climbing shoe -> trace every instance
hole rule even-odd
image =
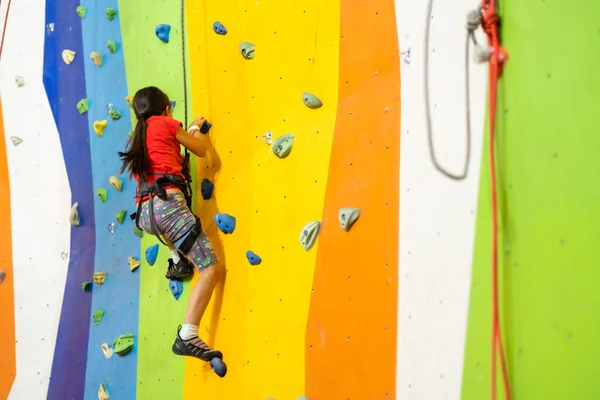
[[[211,349],[204,341],[197,336],[188,340],[183,340],[179,334],[182,326],[178,326],[177,337],[172,347],[173,354],[179,355],[195,357],[204,361],[209,361],[215,358],[222,358],[222,354],[220,351]]]
[[[165,275],[167,279],[180,280],[188,276],[193,274],[193,265],[184,257],[180,253],[180,260],[176,265],[171,257],[167,260],[169,264],[167,270],[166,275]]]

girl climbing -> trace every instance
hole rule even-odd
[[[192,263],[199,272],[199,278],[191,293],[184,321],[179,327],[172,349],[175,354],[195,357],[205,361],[223,357],[221,352],[210,348],[198,335],[198,327],[216,285],[219,281],[223,272],[223,267],[218,261],[211,244],[202,228],[199,220],[190,210],[191,197],[188,159],[182,160],[180,144],[199,157],[205,157],[214,148],[208,135],[201,134],[200,130],[206,121],[201,117],[197,118],[187,132],[179,121],[172,118],[172,112],[168,96],[157,87],[146,87],[136,92],[132,104],[138,121],[125,151],[118,153],[123,162],[121,173],[127,170],[137,182],[136,201],[138,208],[135,216],[137,225],[147,233],[156,235],[159,240],[168,246],[172,254],[166,274],[167,279],[180,280],[193,274]]]

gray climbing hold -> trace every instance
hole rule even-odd
[[[12,135],[11,140],[12,143],[15,147],[20,145],[24,141],[20,138]]]
[[[108,104],[107,107],[107,111],[109,115],[112,120],[118,120],[121,118],[121,114],[116,110],[114,109],[113,104]]]
[[[86,7],[82,6],[78,6],[76,9],[77,14],[83,19],[86,15]]]
[[[293,145],[295,137],[295,134],[287,134],[277,138],[272,144],[272,151],[277,157],[281,159],[285,158],[289,155],[292,150]]]
[[[114,54],[116,51],[117,45],[115,44],[117,43],[112,40],[108,40],[107,45],[108,48],[111,54]]]
[[[16,75],[15,78],[15,83],[17,87],[23,87],[25,85],[25,81],[23,77],[22,76]]]
[[[115,9],[111,8],[106,8],[106,16],[109,21],[113,21],[114,18],[117,12]]]
[[[0,284],[2,284],[6,276],[5,272],[1,270],[0,271]]]
[[[300,241],[303,248],[308,252],[315,244],[320,231],[321,222],[317,221],[312,221],[314,222],[310,222],[304,226],[300,234]]]
[[[305,396],[306,395],[302,395],[298,397],[297,400],[310,400],[309,397]]]
[[[89,101],[87,98],[83,98],[85,99],[82,99],[78,102],[76,107],[79,113],[82,114],[86,113],[88,111],[89,107]]]
[[[90,55],[90,57],[94,63],[97,67],[101,67],[103,58],[102,57],[98,52],[92,52]]]
[[[69,217],[70,224],[73,226],[78,227],[80,223],[78,209],[78,204],[76,201],[72,206]]]
[[[239,50],[241,54],[244,58],[248,60],[250,59],[254,59],[255,48],[254,44],[247,42],[242,42],[239,47]]]
[[[357,208],[347,207],[349,208],[341,208],[338,213],[339,222],[343,230],[347,232],[349,231],[360,216],[360,210]]]
[[[217,21],[213,24],[213,28],[214,32],[220,35],[225,35],[227,34],[227,30],[223,24],[218,21]]]
[[[305,105],[309,108],[314,109],[316,109],[320,108],[323,104],[320,99],[319,99],[314,95],[308,92],[304,92],[302,95],[303,101]]]
[[[100,201],[104,203],[107,199],[107,190],[103,188],[100,188],[96,190],[96,194]]]
[[[122,187],[123,183],[122,180],[115,176],[111,176],[109,179],[109,183],[117,190],[120,192],[122,191]]]
[[[98,325],[102,319],[105,313],[105,311],[100,309],[93,311],[93,319],[96,325]]]

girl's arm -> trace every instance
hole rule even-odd
[[[201,134],[199,130],[193,130],[191,134],[187,132],[180,126],[177,131],[175,136],[179,143],[185,147],[194,154],[199,157],[204,157],[208,154],[206,153],[213,148],[213,144],[208,134]],[[201,124],[197,126],[202,126]]]

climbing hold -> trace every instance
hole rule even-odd
[[[175,100],[171,100],[170,103],[170,107],[172,113],[176,105],[176,101]]]
[[[209,133],[208,132],[212,126],[212,124],[207,121],[205,121],[205,122],[200,128],[200,132],[203,134]]]
[[[61,257],[63,260],[67,260],[68,256],[68,253],[63,251],[62,253],[61,251]]]
[[[116,47],[117,47],[116,43],[112,40],[108,40],[107,45],[108,48],[111,54],[114,54],[116,51]]]
[[[341,208],[338,213],[338,218],[341,226],[344,231],[348,232],[360,216],[360,210],[357,208]]]
[[[155,33],[158,39],[159,39],[165,43],[168,43],[170,34],[171,26],[167,24],[159,24],[155,29]]]
[[[93,128],[96,134],[101,137],[107,125],[107,121],[105,120],[101,120],[103,121],[96,120],[93,125]]]
[[[82,6],[77,6],[76,11],[77,13],[82,19],[85,18],[86,14],[86,7]]]
[[[96,190],[96,194],[100,201],[104,203],[107,199],[107,190],[103,188],[100,188]]]
[[[106,8],[106,16],[109,21],[112,21],[114,18],[117,12],[115,9],[111,8]]]
[[[297,400],[310,400],[309,397],[305,396],[306,395],[302,395],[298,397]]]
[[[226,234],[230,234],[234,232],[236,225],[236,218],[230,215],[222,213],[216,213],[214,216],[214,220],[221,231]]]
[[[242,42],[239,47],[239,50],[241,54],[244,58],[248,60],[250,59],[254,59],[255,48],[254,44],[247,42]]]
[[[287,134],[276,138],[272,145],[272,151],[277,157],[281,159],[285,158],[289,155],[292,150],[293,145],[295,136],[294,134]]]
[[[122,357],[130,353],[134,346],[135,338],[133,334],[125,334],[127,335],[122,335],[116,338],[113,344],[114,352],[118,354],[118,355]]]
[[[109,183],[117,190],[120,192],[122,191],[122,187],[123,183],[122,180],[115,176],[111,176],[109,179]]]
[[[93,281],[96,285],[100,286],[104,283],[107,273],[105,272],[95,272],[93,276]]]
[[[316,109],[320,108],[323,104],[317,97],[310,93],[306,92],[305,91],[302,95],[303,101],[306,106],[312,109]]]
[[[15,77],[15,83],[17,87],[21,87],[25,85],[25,82],[23,77],[18,75],[16,76]]]
[[[105,313],[105,311],[100,309],[93,311],[93,319],[96,325],[98,325],[102,319]]]
[[[214,185],[211,181],[207,179],[203,179],[201,183],[201,194],[203,199],[205,200],[209,200],[212,196],[213,191],[214,189]]]
[[[12,135],[11,140],[12,143],[15,147],[19,145],[24,141],[21,138],[14,136],[13,137]]]
[[[130,271],[133,272],[140,267],[140,262],[136,260],[135,256],[130,256],[128,259]]]
[[[102,352],[103,350],[104,356],[108,359],[110,359],[113,355],[113,350],[111,346],[107,343],[103,343],[101,346]]]
[[[90,53],[90,57],[96,66],[99,67],[102,65],[102,57],[99,53],[95,52]]]
[[[89,292],[91,288],[91,282],[85,281],[87,282],[82,282],[81,286],[83,291],[85,292]]]
[[[140,238],[142,238],[144,233],[141,229],[134,225],[133,228],[134,234]]]
[[[114,109],[113,104],[108,104],[107,107],[107,111],[109,115],[112,120],[117,120],[121,118],[121,114],[116,110]]]
[[[220,35],[225,35],[227,34],[227,30],[223,24],[217,21],[213,24],[213,28],[214,32]]]
[[[159,244],[154,244],[156,245],[151,246],[146,249],[145,255],[146,261],[147,261],[149,265],[153,266],[156,261],[158,254],[159,248]]]
[[[117,226],[113,223],[109,223],[107,227],[108,230],[111,235],[114,234],[116,227]]]
[[[131,137],[133,133],[134,132],[130,131],[128,133],[128,137]]]
[[[76,54],[75,52],[71,50],[65,49],[64,51],[63,49],[62,55],[63,61],[68,65],[72,63]]]
[[[104,385],[105,384],[100,384],[100,386],[98,392],[98,399],[101,400],[109,400],[109,395]]]
[[[79,219],[78,208],[78,204],[76,201],[72,206],[69,217],[70,224],[73,226],[78,227],[80,223]]]
[[[126,95],[126,100],[127,104],[131,107],[133,107],[133,100],[134,96],[128,95],[127,97]]]
[[[77,104],[76,107],[80,114],[83,114],[88,111],[89,107],[89,102],[87,98],[83,98],[85,99],[81,99]]]
[[[272,143],[272,132],[270,131],[262,135],[262,139],[266,144],[271,145]]]
[[[5,275],[4,271],[0,270],[0,284],[2,284],[4,279],[5,279],[6,273]]]
[[[122,225],[124,222],[125,217],[127,212],[126,210],[121,210],[120,212],[115,215],[115,219]]]
[[[318,221],[314,221],[305,225],[302,230],[300,236],[300,241],[303,248],[308,251],[312,248],[316,241],[320,231],[321,223]]]
[[[169,287],[175,299],[178,300],[180,297],[183,291],[183,282],[178,280],[171,279],[169,283]]]
[[[246,252],[246,256],[248,260],[248,262],[252,265],[259,265],[262,261],[261,257],[249,250]]]
[[[227,371],[227,367],[226,365],[221,358],[217,357],[211,359],[210,364],[211,368],[218,376],[222,378],[226,375]]]

